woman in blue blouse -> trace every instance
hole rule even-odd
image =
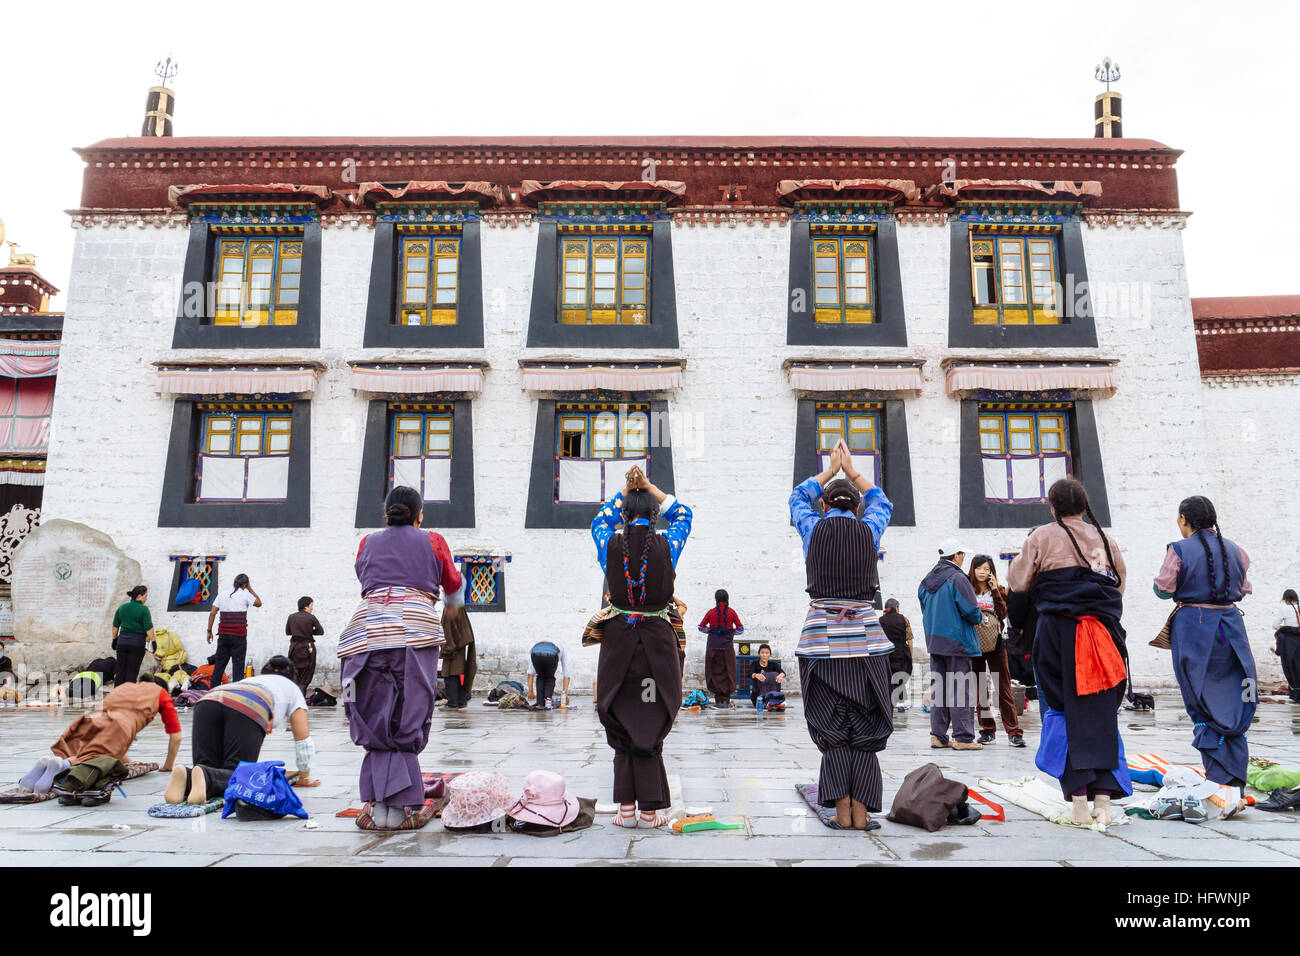
[[[681,667],[676,636],[667,614],[673,599],[676,564],[691,529],[692,510],[652,485],[638,467],[628,472],[626,489],[604,504],[592,521],[592,532],[611,603],[600,646],[597,679],[601,692],[597,712],[614,753],[613,798],[621,805],[614,824],[629,827],[641,826],[662,827],[667,821],[663,812],[671,803],[661,750],[681,703]],[[665,534],[654,529],[661,512],[670,524]]]
[[[822,754],[818,788],[819,804],[836,809],[836,827],[863,830],[876,827],[867,814],[882,808],[883,784],[877,753],[884,749],[893,730],[889,667],[893,644],[884,633],[872,604],[879,589],[877,558],[880,539],[888,525],[894,507],[882,490],[855,469],[850,450],[842,440],[831,452],[828,469],[797,486],[789,497],[790,516],[803,542],[810,606],[796,651],[806,718],[811,738]],[[834,478],[843,469],[845,478]]]

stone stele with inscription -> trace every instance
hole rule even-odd
[[[80,667],[96,657],[111,656],[112,620],[117,607],[126,600],[126,591],[141,582],[141,566],[118,547],[107,534],[80,523],[54,518],[31,531],[13,555],[14,660],[22,659],[27,668],[51,671]]]

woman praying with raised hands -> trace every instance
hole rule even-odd
[[[621,805],[613,823],[625,827],[661,827],[668,821],[665,812],[671,801],[661,750],[681,703],[681,670],[677,638],[667,614],[674,597],[675,568],[691,530],[692,510],[650,483],[639,467],[633,467],[626,475],[626,487],[601,507],[590,525],[599,564],[605,575],[611,605],[600,614],[605,618],[599,654],[597,680],[601,689],[597,712],[614,753],[613,799]],[[654,528],[661,514],[670,523],[666,532],[658,533]]]
[[[879,543],[894,509],[881,488],[855,469],[851,452],[842,439],[831,452],[827,469],[796,487],[789,497],[790,516],[803,542],[810,604],[796,651],[809,734],[822,755],[818,787],[819,804],[836,809],[836,826],[865,830],[873,825],[868,813],[882,809],[883,783],[877,753],[885,748],[892,729],[889,658],[895,647],[883,631],[872,603],[879,588],[877,563]]]

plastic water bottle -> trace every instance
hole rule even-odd
[[[760,694],[757,699],[756,706],[756,710],[760,715],[764,710],[764,696]]]

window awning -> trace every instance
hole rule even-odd
[[[194,396],[213,395],[256,395],[265,394],[288,395],[309,395],[316,390],[318,373],[316,368],[308,366],[160,366],[158,367],[157,392],[161,395]]]
[[[194,202],[225,202],[238,201],[272,203],[298,202],[327,203],[334,197],[328,186],[281,183],[264,184],[225,184],[219,185],[203,184],[175,185],[168,188],[168,203],[173,206],[186,206]]]
[[[0,485],[41,486],[45,485],[45,477],[46,461],[42,459],[6,459],[0,461]]]
[[[846,201],[857,200],[882,202],[915,201],[921,196],[921,190],[912,180],[862,179],[830,180],[826,179],[811,180],[781,180],[777,188],[778,199],[787,204],[804,201]]]
[[[1101,391],[1109,395],[1116,391],[1113,362],[1079,362],[1045,363],[1027,362],[1003,363],[955,362],[947,367],[945,382],[948,395],[975,390],[1029,392],[1068,389]]]
[[[789,367],[790,385],[793,390],[812,392],[830,392],[864,390],[888,392],[910,391],[920,393],[923,387],[920,363],[857,363],[835,362],[790,362]]]
[[[57,375],[61,342],[57,341],[32,341],[0,339],[0,377],[11,378],[33,378]]]
[[[930,188],[932,197],[967,200],[978,200],[1027,201],[1049,199],[1093,199],[1101,196],[1102,190],[1101,183],[1097,181],[1045,181],[1027,180],[959,179],[951,182],[942,182]]]
[[[463,364],[458,365],[354,363],[351,368],[351,387],[358,391],[380,394],[406,395],[451,392],[477,394],[483,390],[483,369],[481,365]]]
[[[671,390],[682,386],[683,363],[521,363],[524,389],[534,391],[577,391],[593,389],[626,392]]]
[[[490,206],[505,204],[505,196],[501,187],[489,182],[481,181],[453,183],[444,181],[409,181],[401,184],[388,184],[376,182],[368,182],[360,184],[353,204],[373,207],[376,203],[389,202],[453,201],[460,200]]]
[[[686,186],[683,182],[662,180],[652,181],[623,181],[619,182],[562,180],[545,182],[524,180],[518,192],[520,202],[534,207],[541,202],[563,200],[575,201],[636,202],[678,202],[685,196]]]

